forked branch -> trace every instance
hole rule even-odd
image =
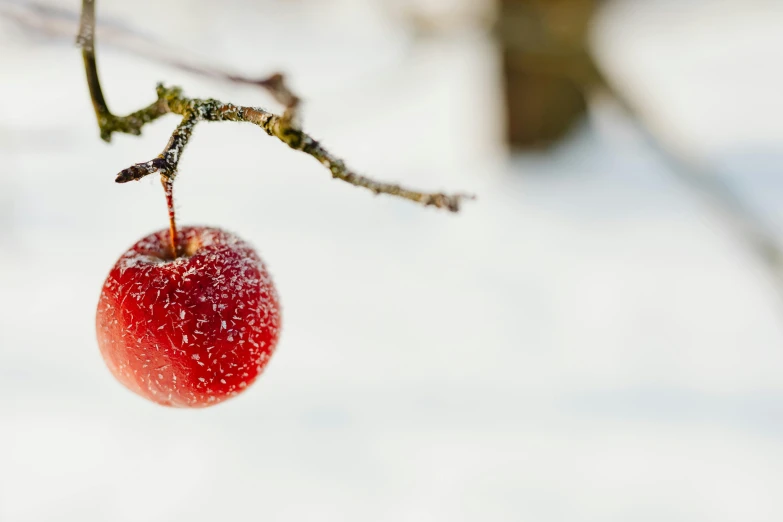
[[[276,73],[267,79],[250,82],[268,90],[275,99],[285,107],[283,115],[279,116],[259,108],[239,106],[212,99],[195,99],[185,97],[180,88],[158,85],[156,102],[127,116],[117,116],[111,113],[103,95],[98,75],[95,54],[95,0],[83,0],[79,35],[76,42],[81,46],[88,84],[102,138],[107,142],[115,132],[139,135],[144,125],[168,113],[178,114],[183,117],[162,153],[152,160],[134,165],[120,172],[115,180],[120,183],[136,180],[160,171],[169,196],[180,158],[196,124],[203,121],[215,122],[228,121],[252,123],[262,128],[268,135],[276,137],[293,149],[301,151],[313,157],[328,169],[333,177],[378,194],[389,194],[422,204],[457,212],[462,201],[474,197],[463,194],[423,193],[394,184],[378,182],[350,170],[343,161],[328,151],[316,140],[301,130],[299,114],[300,99],[287,87],[282,75]],[[193,72],[234,81],[235,77],[221,72],[193,68]],[[248,79],[236,77],[238,81],[249,83]],[[170,210],[173,231],[173,215]]]

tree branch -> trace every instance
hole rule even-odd
[[[351,171],[342,160],[334,156],[309,135],[291,125],[285,116],[278,116],[260,108],[240,106],[211,99],[191,99],[183,96],[180,88],[158,85],[157,91],[158,99],[154,105],[164,111],[180,115],[182,119],[161,154],[152,160],[134,165],[120,172],[115,180],[119,183],[134,181],[157,172],[168,178],[176,175],[179,160],[195,125],[202,121],[213,122],[229,121],[251,123],[261,128],[269,135],[277,138],[293,149],[301,151],[313,157],[330,170],[333,177],[372,191],[376,194],[388,194],[431,206],[457,212],[462,200],[473,196],[424,193],[407,189],[395,184],[381,183]]]
[[[176,175],[180,158],[196,124],[202,121],[228,121],[252,123],[262,128],[268,135],[276,137],[293,149],[301,151],[313,157],[328,169],[333,177],[375,193],[392,195],[425,205],[457,212],[463,199],[473,199],[472,195],[417,192],[395,184],[379,182],[350,170],[343,161],[328,151],[317,141],[301,130],[299,109],[301,101],[287,86],[281,73],[262,80],[252,80],[242,77],[173,62],[172,65],[203,75],[223,78],[232,81],[257,85],[267,90],[285,109],[283,115],[279,116],[259,108],[239,106],[210,99],[193,99],[184,97],[180,88],[158,85],[156,102],[127,116],[116,116],[109,110],[100,85],[95,55],[95,0],[83,0],[77,44],[81,47],[88,85],[102,139],[108,142],[115,131],[139,136],[144,125],[168,113],[178,114],[183,117],[162,153],[152,160],[134,165],[120,172],[115,180],[119,183],[137,180],[159,171],[170,196],[171,183]]]

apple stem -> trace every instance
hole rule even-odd
[[[175,213],[173,191],[173,178],[165,175],[161,175],[161,181],[164,191],[166,199],[169,219],[169,227],[170,247],[172,259],[176,259],[178,256],[177,239],[177,231]]]

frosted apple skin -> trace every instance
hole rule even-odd
[[[104,283],[96,314],[97,339],[103,359],[114,376],[130,390],[158,404],[176,407],[204,407],[213,405],[244,391],[262,372],[274,351],[280,332],[280,309],[277,293],[263,262],[253,248],[233,234],[215,228],[187,227],[179,230],[178,241],[188,255],[173,260],[167,259],[168,230],[161,230],[142,239],[120,257]]]

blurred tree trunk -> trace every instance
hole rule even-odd
[[[586,94],[599,76],[588,50],[588,36],[591,19],[601,0],[500,0],[500,16],[498,33],[502,48],[507,112],[507,136],[511,145],[520,148],[538,148],[550,145],[564,136],[576,121],[586,115]]]

